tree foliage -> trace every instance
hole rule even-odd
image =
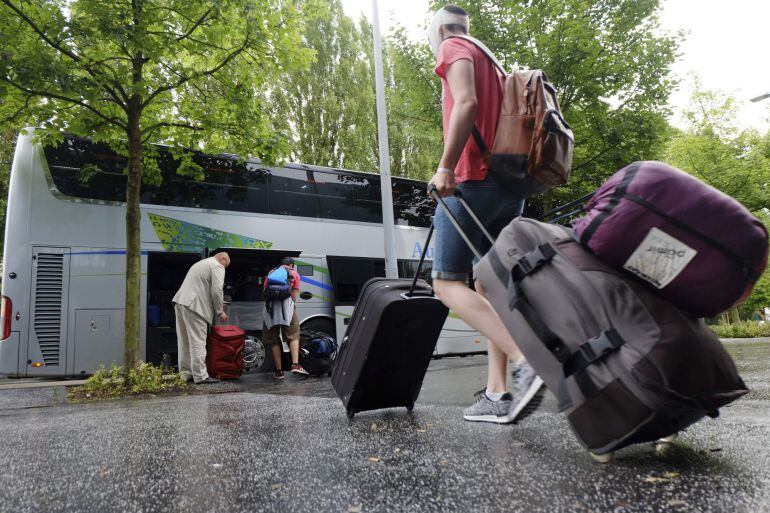
[[[372,171],[377,167],[377,148],[371,29],[367,21],[363,18],[357,23],[344,14],[339,0],[328,0],[328,8],[315,12],[306,25],[303,40],[306,47],[314,51],[315,59],[308,69],[285,73],[280,79],[280,87],[274,88],[270,95],[272,112],[276,123],[286,119],[291,130],[291,157],[298,161],[322,166],[339,167]]]
[[[427,44],[416,44],[410,41],[403,30],[399,30],[388,39],[386,55],[388,83],[387,91],[389,135],[392,173],[395,175],[428,181],[432,177],[441,155],[443,144],[439,79],[432,71],[435,60]]]
[[[0,254],[4,246],[4,232],[9,182],[10,172],[12,163],[15,139],[18,134],[16,129],[11,125],[0,126]]]
[[[281,86],[270,93],[273,117],[276,121],[287,120],[292,132],[291,157],[297,161],[317,165],[377,172],[379,165],[375,95],[373,44],[371,26],[364,18],[356,22],[344,14],[339,0],[329,0],[329,9],[316,13],[306,25],[304,44],[315,52],[316,58],[308,70],[284,74],[280,80]],[[403,30],[385,40],[383,55],[391,166],[393,175],[426,179],[430,177],[441,152],[441,129],[440,106],[432,90],[440,85],[431,73],[427,84],[425,77],[414,70],[432,66],[432,56],[426,45],[414,45],[406,37]]]
[[[24,120],[39,127],[36,135],[46,140],[59,138],[65,131],[106,143],[128,158],[126,209],[126,273],[125,360],[127,369],[136,365],[139,350],[140,248],[139,196],[142,179],[158,180],[155,162],[144,143],[161,141],[174,147],[181,162],[178,172],[198,174],[199,170],[183,147],[242,153],[270,159],[281,155],[286,148],[264,107],[265,93],[282,71],[301,67],[308,62],[312,54],[300,45],[304,9],[312,0],[222,0],[214,3],[201,0],[0,0],[0,120]]]
[[[696,87],[690,107],[683,113],[688,127],[674,132],[665,152],[666,160],[677,167],[690,173],[716,188],[735,198],[754,213],[770,207],[770,131],[763,134],[753,129],[738,130],[736,121],[737,107],[735,99],[720,93],[700,90]]]

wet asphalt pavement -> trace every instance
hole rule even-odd
[[[615,461],[605,466],[594,462],[575,440],[550,395],[539,411],[515,427],[463,422],[460,409],[484,383],[485,357],[434,360],[413,414],[401,409],[362,413],[349,422],[326,377],[273,383],[269,375],[246,375],[240,382],[216,385],[202,393],[87,404],[67,404],[61,388],[0,390],[0,511],[186,512],[323,511],[356,512],[393,511],[642,512],[770,512],[770,342],[727,344],[752,392],[734,405],[723,409],[721,418],[695,424],[664,452],[648,444],[620,450]]]

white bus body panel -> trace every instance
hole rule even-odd
[[[31,135],[21,135],[17,144],[10,180],[4,251],[2,293],[13,301],[12,337],[0,343],[0,374],[21,375],[75,375],[94,372],[97,361],[106,365],[117,359],[122,350],[125,297],[125,209],[123,205],[63,197],[53,185],[42,148],[32,144]],[[312,317],[326,317],[338,323],[353,307],[334,307],[334,294],[325,255],[384,258],[383,226],[368,223],[150,205],[141,207],[142,282],[141,325],[146,326],[147,252],[179,252],[200,253],[205,248],[228,247],[301,252],[299,259],[314,266],[313,274],[302,278],[302,291],[312,293],[312,299],[298,302],[298,316],[303,320]],[[57,365],[33,367],[33,363],[45,360],[34,329],[34,298],[30,295],[34,281],[33,254],[43,248],[57,248],[67,255],[66,293],[62,300],[61,349]],[[437,348],[437,354],[485,351],[482,337],[458,319],[449,318]],[[418,260],[427,229],[396,225],[396,252],[399,259]],[[86,356],[91,351],[103,351],[103,359]],[[145,353],[145,333],[142,329],[141,354]],[[118,344],[120,348],[105,348],[109,344]],[[9,279],[9,273],[15,273],[16,279]],[[338,329],[339,340],[345,332]]]

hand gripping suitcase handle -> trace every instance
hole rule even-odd
[[[428,193],[439,205],[447,215],[449,220],[454,227],[478,260],[482,260],[483,256],[464,231],[460,225],[458,220],[448,207],[443,199],[438,193],[435,185],[429,184],[428,189]],[[487,239],[493,245],[495,241],[483,224],[464,199],[460,190],[455,188],[454,195]]]

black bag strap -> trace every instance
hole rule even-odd
[[[543,344],[556,358],[560,363],[564,364],[570,357],[571,353],[566,345],[544,322],[521,291],[516,280],[513,277],[512,271],[508,271],[505,267],[496,251],[492,250],[488,254],[489,261],[498,277],[503,276],[507,276],[507,286],[509,294],[509,307],[512,309],[518,309],[533,331]]]
[[[602,358],[621,347],[626,342],[615,329],[612,328],[603,332],[599,335],[587,341],[581,345],[578,351],[573,354],[564,364],[564,373],[567,377],[581,371],[594,362]]]
[[[488,151],[488,148],[485,143],[479,131],[475,125],[474,126],[472,131],[472,135],[483,157]]]
[[[599,357],[592,360],[581,366],[576,364],[571,373],[567,374],[567,365],[575,356],[561,338],[550,329],[532,306],[520,289],[519,282],[524,278],[551,260],[556,253],[554,248],[549,244],[543,244],[522,258],[520,262],[531,256],[537,265],[527,264],[532,268],[517,280],[514,276],[515,267],[508,272],[494,248],[488,254],[488,258],[497,277],[507,277],[506,285],[509,295],[509,309],[518,309],[537,337],[562,365],[564,370],[564,378],[574,376],[575,381],[583,394],[587,399],[599,393],[599,388],[586,371],[587,366]],[[601,350],[600,342],[595,342],[595,346],[591,346],[593,339],[583,345],[602,352],[601,356],[607,354]],[[560,404],[566,404],[565,398],[561,397]],[[543,246],[551,247],[543,253]],[[553,254],[547,256],[552,249]]]
[[[527,276],[538,269],[543,265],[551,260],[557,253],[554,247],[550,243],[546,243],[540,245],[522,257],[513,268],[511,272],[514,282],[519,282]]]

